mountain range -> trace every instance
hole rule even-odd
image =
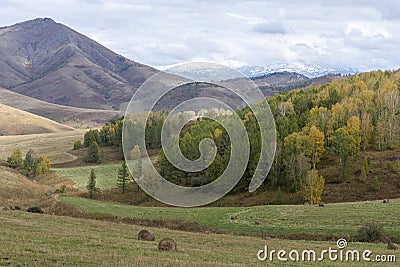
[[[305,76],[309,78],[314,78],[329,75],[352,75],[360,72],[357,69],[340,67],[322,66],[317,64],[313,65],[309,65],[298,63],[291,64],[285,63],[279,63],[266,66],[243,66],[236,69],[249,77],[256,77],[274,73],[287,72],[297,73]]]
[[[39,18],[19,23],[14,25],[0,28],[0,103],[15,108],[21,109],[75,127],[78,122],[84,122],[84,126],[92,126],[112,117],[122,114],[133,94],[146,79],[160,71],[152,67],[134,61],[118,54],[72,29],[49,18]],[[336,69],[325,69],[319,66],[313,66],[278,64],[268,67],[244,67],[239,70],[251,77],[256,84],[261,88],[265,96],[269,96],[275,93],[295,88],[299,88],[322,81],[326,82],[341,77],[327,74],[336,73],[344,74],[356,72],[354,70]],[[174,96],[167,98],[158,105],[157,109],[169,109],[181,101],[186,99],[185,87],[179,92],[175,92]],[[210,87],[199,86],[190,96],[221,95]],[[100,116],[87,109],[106,110],[111,111]],[[325,78],[314,78],[321,75]]]

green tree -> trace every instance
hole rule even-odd
[[[348,135],[347,134],[344,128],[338,128],[334,133],[331,144],[331,153],[336,156],[339,160],[338,171],[340,177],[343,183],[344,183],[345,179],[347,176],[348,171],[349,167],[349,160],[351,153],[351,144],[352,140],[350,136]]]
[[[8,157],[7,161],[10,168],[14,168],[15,169],[23,166],[24,160],[23,160],[21,151],[18,149],[14,149],[11,156],[9,157]]]
[[[96,186],[96,177],[94,169],[91,169],[91,171],[87,186],[86,187],[88,191],[89,197],[89,198],[93,199],[99,191],[99,190]]]
[[[99,162],[100,158],[99,151],[99,147],[97,143],[97,142],[93,141],[89,146],[87,152],[87,162],[91,163],[95,163]]]
[[[33,150],[31,148],[27,153],[25,157],[24,164],[24,169],[29,173],[31,173],[33,169],[34,164],[34,160],[35,154]]]
[[[130,177],[129,170],[128,170],[126,162],[123,162],[121,167],[118,171],[118,175],[117,184],[120,189],[121,189],[122,193],[126,193],[125,192],[127,188],[127,185],[129,181]]]

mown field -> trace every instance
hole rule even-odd
[[[104,164],[106,165],[87,166],[83,167],[67,168],[52,168],[56,173],[57,175],[61,177],[70,179],[75,182],[74,187],[78,189],[85,190],[92,167],[95,171],[96,177],[96,186],[101,189],[117,187],[117,180],[118,170],[121,166],[121,164]]]
[[[76,157],[67,152],[73,149],[73,143],[78,140],[83,140],[83,136],[86,130],[76,130],[74,131],[68,131],[56,133],[38,134],[15,136],[0,136],[0,159],[7,159],[11,154],[14,149],[20,149],[24,156],[32,148],[37,153],[48,156],[52,163],[60,163],[74,160]]]
[[[276,205],[245,207],[216,207],[194,208],[148,207],[122,205],[81,198],[62,197],[60,201],[73,206],[86,213],[104,213],[126,218],[156,220],[183,220],[195,222],[201,226],[238,234],[251,234],[279,236],[324,235],[328,236],[347,237],[356,235],[358,228],[368,221],[376,221],[381,223],[389,236],[397,238],[400,236],[400,229],[398,222],[400,211],[400,199],[391,200],[387,205],[379,201],[374,201],[347,203],[329,204],[324,207],[297,205]],[[230,220],[233,215],[237,216],[237,220]],[[255,225],[255,220],[260,221],[259,225]]]
[[[0,266],[7,266],[300,266],[396,266],[397,263],[333,262],[326,260],[322,262],[278,262],[276,258],[273,262],[262,262],[257,259],[257,252],[267,245],[269,249],[284,249],[288,251],[295,249],[299,250],[312,249],[319,252],[330,247],[336,250],[336,242],[291,241],[274,239],[270,240],[264,240],[260,238],[217,234],[210,234],[192,233],[152,228],[145,228],[154,232],[157,241],[151,242],[137,241],[137,233],[143,228],[138,226],[76,218],[31,214],[21,211],[0,211]],[[388,251],[385,244],[371,244],[350,242],[348,248],[362,251],[366,249],[373,251],[373,255],[382,254],[394,255],[399,258],[399,252]],[[178,252],[161,252],[157,250],[158,241],[165,237],[171,237],[175,239],[178,245]]]

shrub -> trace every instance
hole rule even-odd
[[[11,156],[7,158],[7,161],[10,168],[14,168],[15,169],[23,166],[24,161],[22,157],[21,151],[18,149],[13,150],[13,151]]]
[[[33,206],[35,207],[31,207],[27,209],[27,212],[36,213],[44,214],[42,213],[44,213],[42,209],[39,207]]]
[[[55,193],[60,194],[65,192],[66,186],[64,183],[62,186],[61,184],[61,187],[56,189]]]
[[[82,148],[82,144],[80,140],[79,140],[75,142],[74,145],[74,150],[78,150]]]
[[[281,204],[283,203],[281,191],[280,187],[279,186],[276,194],[276,201],[275,199],[276,204],[280,205]]]
[[[385,235],[384,232],[383,228],[381,224],[376,222],[368,222],[358,230],[358,233],[359,241],[364,242],[377,242],[382,240]]]
[[[373,182],[372,187],[375,191],[379,191],[381,186],[380,187],[380,183],[378,177],[375,177],[374,181]]]

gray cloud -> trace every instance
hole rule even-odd
[[[257,32],[264,34],[285,34],[287,31],[282,23],[280,22],[274,21],[276,22],[262,23],[261,23],[255,26],[254,29]]]
[[[395,52],[400,50],[400,6],[397,1],[369,1],[351,0],[327,1],[317,4],[312,0],[298,1],[238,1],[173,0],[169,1],[153,0],[65,0],[61,1],[41,0],[4,0],[0,12],[0,25],[9,25],[37,17],[50,17],[84,34],[117,52],[139,62],[156,66],[196,60],[216,62],[232,66],[247,65],[269,65],[275,63],[325,64],[357,68],[364,70],[380,68],[395,68],[400,66],[400,59]]]

